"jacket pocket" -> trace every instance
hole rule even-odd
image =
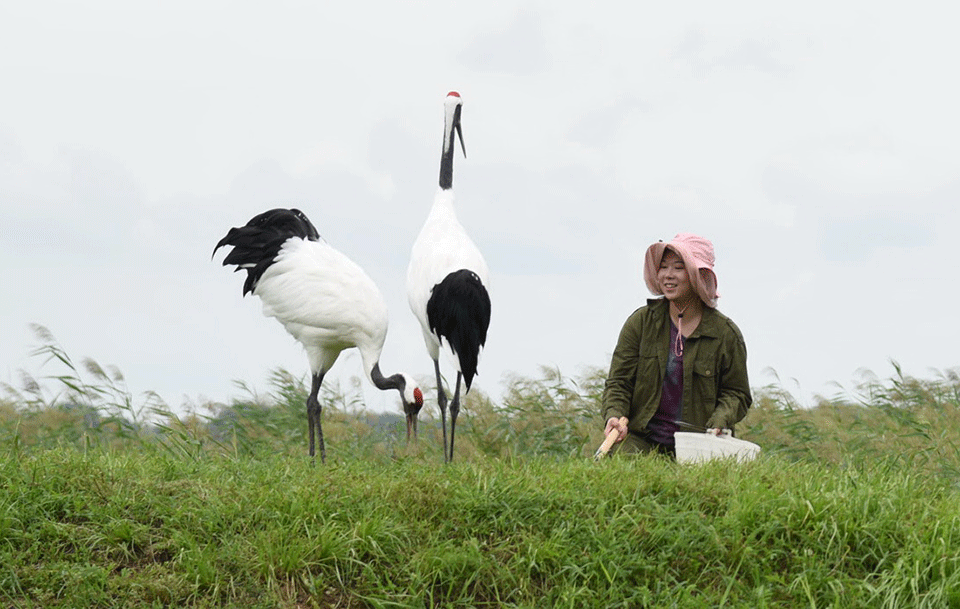
[[[718,380],[716,372],[712,365],[699,363],[694,365],[693,374],[693,398],[695,407],[702,407],[704,410],[703,414],[708,418],[712,414],[716,407],[718,396]]]

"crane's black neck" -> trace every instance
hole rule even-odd
[[[456,128],[460,119],[461,106],[457,106],[452,117],[445,126],[444,141],[440,164],[439,185],[442,189],[447,190],[452,188],[453,180],[453,162],[455,146]]]
[[[373,383],[378,389],[383,390],[395,389],[400,392],[401,396],[403,395],[406,383],[404,377],[400,374],[395,374],[389,377],[384,377],[379,367],[379,362],[376,362],[371,371],[371,379]]]

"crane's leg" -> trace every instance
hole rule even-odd
[[[443,387],[439,364],[439,360],[434,360],[437,385],[438,401],[441,414],[441,418],[443,434],[443,440],[444,460],[447,461],[447,445],[446,422],[446,417],[447,397],[443,388]]]
[[[324,372],[313,374],[311,392],[306,401],[309,432],[309,454],[312,460],[315,458],[315,429],[319,439],[319,444],[321,456],[321,461],[325,463],[325,448],[321,423],[321,405],[318,398],[319,390],[323,381]]]
[[[456,422],[459,412],[460,407],[459,402],[462,373],[458,372],[457,377],[454,394],[450,405],[451,423],[450,446],[449,458],[448,462],[452,462],[453,458],[454,439]]]

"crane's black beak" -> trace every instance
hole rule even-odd
[[[466,156],[465,146],[463,138],[461,125],[459,120],[455,125],[456,132],[461,144],[462,151],[465,158]]]
[[[407,438],[408,444],[412,440],[417,441],[417,423],[418,419],[416,413],[406,413],[407,433]]]

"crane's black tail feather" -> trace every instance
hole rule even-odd
[[[318,240],[320,236],[316,228],[300,210],[279,208],[264,212],[252,218],[245,226],[232,228],[228,232],[217,244],[214,250],[214,255],[220,247],[229,246],[233,248],[224,259],[223,266],[236,265],[237,270],[243,269],[248,272],[243,288],[243,295],[253,291],[262,274],[275,260],[283,244],[290,238],[298,238],[306,240]]]
[[[467,391],[477,371],[479,353],[486,340],[487,331],[490,321],[491,305],[488,293],[480,279],[474,272],[467,269],[462,269],[449,274],[439,283],[433,287],[427,305],[427,316],[431,331],[447,342],[458,357]]]

